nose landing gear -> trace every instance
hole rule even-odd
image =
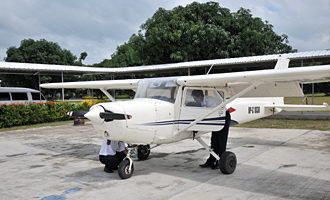
[[[140,146],[134,145],[129,145],[127,148],[128,152],[126,156],[120,164],[119,163],[118,170],[118,174],[122,179],[126,179],[130,178],[133,174],[134,170],[134,166],[132,158],[140,158],[138,159],[143,160],[147,159],[150,153],[150,146],[148,145],[138,145]]]
[[[131,158],[127,158],[127,156],[120,164],[118,168],[118,174],[122,179],[126,179],[131,177],[133,174],[134,170],[134,166],[132,161]]]

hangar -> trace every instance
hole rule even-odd
[[[89,67],[81,66],[54,65],[48,64],[19,63],[9,62],[0,62],[0,74],[15,74],[38,75],[40,84],[40,75],[61,75],[63,83],[63,77],[67,75],[92,75],[101,74],[108,77],[113,80],[121,76],[129,76],[133,77],[139,74],[169,74],[175,72],[180,72],[186,75],[197,74],[215,73],[225,69],[232,69],[241,71],[246,70],[273,68],[275,65],[278,58],[281,57],[290,59],[290,67],[297,66],[305,66],[321,62],[326,63],[330,63],[330,50],[323,50],[321,51],[314,51],[294,53],[254,56],[233,58],[206,60],[164,64],[116,68]],[[64,94],[63,89],[61,94]]]

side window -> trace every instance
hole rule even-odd
[[[12,95],[12,100],[26,100],[27,102],[28,98],[27,93],[11,93]]]
[[[41,93],[35,92],[31,92],[32,98],[32,100],[45,100],[45,98]]]
[[[197,89],[188,89],[187,91],[186,89],[185,101],[185,105],[189,107],[189,106],[194,107],[207,107],[212,108],[216,107],[222,103],[223,101],[223,93],[216,90],[206,89],[207,90]]]
[[[0,101],[10,101],[10,97],[9,92],[4,92],[0,93]]]
[[[32,98],[32,100],[40,100],[40,95],[41,97],[40,93],[35,92],[31,92]]]

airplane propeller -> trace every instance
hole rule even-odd
[[[67,113],[67,115],[77,117],[83,118],[87,119],[84,115],[88,112],[90,111],[71,111]]]
[[[90,111],[73,111],[66,113],[70,116],[78,117],[82,118],[89,119],[94,122],[99,124],[103,122],[103,121],[108,122],[115,120],[119,120],[130,119],[133,117],[130,115],[118,113],[114,113],[106,109],[102,106],[97,107],[97,108]]]
[[[126,119],[126,116],[128,120],[129,119],[132,117],[129,115],[127,115],[118,113],[114,113],[110,111],[106,111],[104,112],[100,112],[99,116],[101,117],[99,118],[105,119],[106,122],[114,120],[119,120]]]

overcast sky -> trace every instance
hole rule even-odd
[[[131,35],[138,32],[140,25],[153,15],[159,7],[170,10],[179,5],[184,6],[193,2],[188,0],[0,0],[0,62],[7,56],[6,51],[9,47],[14,46],[19,47],[21,40],[31,38],[35,40],[45,39],[49,41],[58,43],[60,47],[69,50],[79,58],[81,52],[87,52],[88,56],[83,63],[88,64],[99,63],[115,52],[117,46],[127,42]],[[289,44],[300,52],[307,51],[325,50],[330,48],[329,34],[330,16],[330,0],[218,0],[221,7],[229,8],[231,12],[235,12],[241,7],[251,10],[253,17],[260,17],[263,21],[267,21],[274,26],[274,31],[279,35],[286,34],[289,38]],[[196,1],[203,3],[208,1]]]

